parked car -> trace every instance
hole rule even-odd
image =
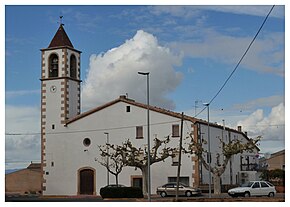
[[[257,196],[265,196],[274,197],[276,193],[276,190],[274,185],[269,182],[265,181],[250,181],[250,182],[243,184],[239,187],[228,190],[228,194],[233,197],[244,196],[244,197]]]
[[[161,186],[157,187],[157,189],[156,193],[162,197],[165,197],[171,195],[176,195],[176,191],[177,185],[176,183],[168,183]],[[189,197],[193,195],[197,195],[201,194],[201,190],[199,188],[195,188],[184,185],[186,184],[180,183],[179,186],[179,195],[183,195]]]
[[[120,187],[127,187],[125,185],[119,184],[118,185],[114,184],[111,184],[104,187],[105,188],[110,188],[115,187],[113,188]]]

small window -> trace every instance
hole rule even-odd
[[[84,146],[88,147],[91,143],[91,140],[89,138],[85,138],[83,141]]]
[[[136,139],[143,139],[143,126],[137,126],[136,129]]]
[[[47,175],[49,175],[49,172],[44,173]]]
[[[178,166],[179,160],[179,153],[180,152],[176,151],[172,154],[174,154],[172,157],[172,166]]]
[[[55,129],[55,125],[53,123],[52,128],[53,129]]]
[[[176,125],[172,125],[172,137],[179,137],[179,126],[177,123]]]
[[[54,167],[54,162],[51,162],[51,167]]]
[[[126,106],[126,112],[130,112],[130,106]]]

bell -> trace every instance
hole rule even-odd
[[[56,63],[57,64],[53,63],[52,66],[52,70],[57,70],[58,68],[58,64]]]

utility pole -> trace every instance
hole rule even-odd
[[[182,112],[181,123],[180,138],[179,146],[178,163],[177,177],[176,196],[176,201],[178,201],[179,189],[180,172],[181,164],[181,156],[182,146],[183,132],[183,128],[184,116],[184,112]]]
[[[208,172],[209,178],[209,198],[211,198],[211,156],[210,141],[210,131],[209,116],[209,107],[210,103],[205,103],[203,104],[207,107],[208,123],[208,141],[207,139],[208,143],[208,162],[209,168]]]
[[[150,109],[149,100],[149,72],[138,72],[138,74],[143,75],[147,77],[147,131],[148,153],[147,161],[148,169],[148,187],[147,192],[148,190],[148,200],[150,203],[151,199],[151,181],[150,164],[150,158],[151,160],[150,151],[150,122],[149,117],[150,119],[149,113]]]

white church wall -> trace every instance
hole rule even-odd
[[[101,187],[107,185],[107,169],[99,164],[95,159],[100,159],[100,155],[98,145],[103,145],[107,142],[105,132],[109,133],[109,139],[111,144],[120,144],[127,139],[131,140],[134,146],[139,147],[143,147],[147,145],[147,113],[146,109],[138,107],[123,102],[119,102],[102,110],[87,116],[69,124],[63,128],[54,130],[54,134],[47,134],[46,148],[51,152],[47,156],[47,166],[45,170],[50,174],[45,176],[47,189],[44,193],[47,195],[51,194],[68,195],[76,195],[78,191],[78,176],[77,171],[83,167],[93,167],[96,171],[96,193],[98,194]],[[179,137],[171,138],[172,128],[172,124],[180,124],[180,119],[159,113],[150,111],[150,131],[151,149],[153,145],[153,139],[157,136],[160,140],[169,135],[172,141],[167,146],[178,147],[179,141]],[[161,162],[151,165],[151,192],[156,193],[156,187],[168,182],[168,177],[176,177],[177,173],[177,166],[172,166],[172,158],[167,158],[165,162]],[[193,181],[192,177],[194,166],[191,156],[183,155],[182,159],[181,176],[185,176],[189,178],[189,184],[192,185]],[[131,176],[141,175],[141,171],[132,167],[125,167],[119,177],[119,183],[129,186],[131,186]],[[191,126],[191,122],[185,121],[183,133],[184,137],[192,130]],[[136,126],[143,126],[143,139],[136,139]],[[83,145],[83,140],[90,137],[91,145],[87,147]],[[110,183],[115,183],[115,177],[110,174]],[[130,105],[130,112],[126,112],[126,107]],[[53,161],[53,166],[50,165]]]

